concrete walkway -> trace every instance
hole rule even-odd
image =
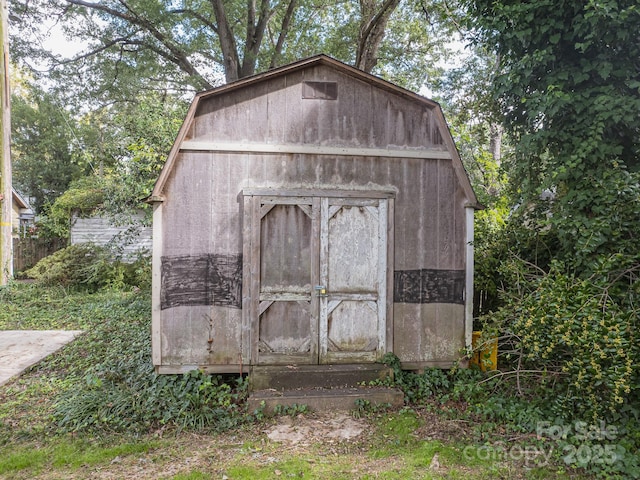
[[[32,330],[24,331],[0,331],[0,386],[23,373],[27,369],[75,338],[83,331],[64,331],[56,330],[36,331]]]

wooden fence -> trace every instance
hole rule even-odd
[[[42,238],[13,238],[13,266],[14,274],[28,269],[35,265],[39,260],[67,246],[69,240],[61,238],[48,239]]]

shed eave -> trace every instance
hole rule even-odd
[[[151,195],[143,200],[145,201],[143,202],[151,204],[157,203],[161,203],[165,201],[165,197],[163,196],[157,196]]]
[[[27,202],[16,190],[12,188],[12,198],[13,202],[17,205],[19,209],[26,209],[31,210],[30,206]]]

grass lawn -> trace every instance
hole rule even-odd
[[[195,378],[196,391],[211,389],[216,397],[190,398],[191,403],[176,409],[175,416],[145,416],[145,409],[172,412],[177,401],[158,403],[158,399],[141,398],[135,386],[143,384],[147,392],[161,384],[160,396],[167,392],[194,386],[177,377],[152,377],[148,368],[150,305],[149,293],[110,291],[87,294],[21,284],[0,287],[0,329],[83,329],[87,333],[0,389],[0,478],[15,479],[131,478],[136,479],[263,479],[286,478],[347,479],[402,479],[591,478],[564,467],[558,456],[546,457],[552,447],[531,435],[463,414],[464,407],[453,402],[425,402],[395,411],[368,410],[347,414],[345,420],[358,434],[341,437],[342,427],[333,425],[339,414],[325,415],[310,413],[266,417],[243,411],[242,400],[223,388]],[[235,409],[232,416],[224,416],[217,410],[198,419],[209,419],[201,429],[198,422],[187,423],[190,408],[194,411],[213,401],[223,402],[226,409]],[[155,401],[133,411],[128,403]],[[126,361],[146,363],[136,370]],[[273,432],[289,432],[287,436],[276,437]]]

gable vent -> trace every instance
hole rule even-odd
[[[337,82],[311,81],[304,81],[302,87],[302,99],[313,99],[336,100],[338,95],[338,89]]]

